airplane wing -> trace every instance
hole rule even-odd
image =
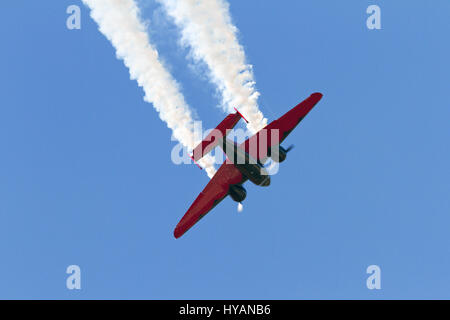
[[[257,160],[263,161],[267,158],[268,150],[273,146],[278,146],[290,133],[319,101],[324,96],[320,93],[313,93],[311,96],[302,102],[278,119],[272,122],[264,128],[241,144],[240,147]]]
[[[243,179],[241,172],[233,165],[231,164],[224,163],[196,199],[177,225],[174,231],[175,238],[179,238],[228,195],[230,185],[241,183]]]

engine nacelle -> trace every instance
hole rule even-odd
[[[237,202],[242,202],[246,197],[246,189],[240,185],[231,185],[229,188],[229,193],[232,199]]]
[[[281,162],[285,161],[285,160],[287,156],[287,150],[285,149],[281,146],[277,147],[270,150],[270,155],[271,159],[275,162],[281,163]]]

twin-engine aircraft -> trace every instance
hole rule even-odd
[[[218,145],[225,151],[226,159],[219,169],[182,218],[174,230],[174,238],[179,238],[228,195],[235,201],[241,203],[246,197],[246,191],[242,185],[248,180],[259,186],[270,186],[270,176],[264,166],[269,157],[276,162],[282,163],[291,148],[285,149],[280,145],[288,135],[319,101],[322,97],[322,93],[315,93],[278,119],[272,122],[257,133],[239,145],[227,138],[227,134],[233,129],[240,119],[244,117],[238,112],[228,115],[193,151],[192,160],[197,161],[210,152]]]

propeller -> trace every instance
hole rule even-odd
[[[266,163],[263,165],[261,164],[262,167],[266,169],[270,169],[270,168],[274,163],[273,159],[272,161],[271,159],[270,161]],[[283,148],[283,149],[286,154],[292,150],[295,146],[293,145],[291,145],[286,149]]]

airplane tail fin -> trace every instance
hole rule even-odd
[[[210,152],[218,145],[222,138],[226,136],[228,132],[228,130],[233,129],[240,119],[242,118],[246,121],[245,119],[239,111],[235,109],[237,113],[230,114],[213,130],[211,132],[198,146],[194,148],[192,158],[195,161],[197,161]]]

